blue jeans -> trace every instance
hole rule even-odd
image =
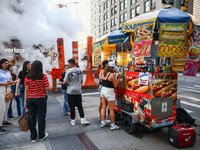
[[[15,85],[10,88],[12,88],[12,92],[14,96],[14,98],[16,102],[17,106],[16,104],[17,108],[17,112],[18,116],[21,116],[20,106],[20,102],[19,97],[16,97],[15,95],[16,85]],[[12,110],[12,104],[13,98],[10,102],[10,105],[8,110],[7,117],[9,118],[13,117]]]
[[[64,97],[63,110],[63,115],[65,115],[69,113],[70,111],[69,105],[68,102],[68,97],[66,92],[68,91],[66,90],[62,90],[63,95]]]
[[[20,98],[20,105],[21,115],[22,117],[25,113],[24,99],[24,92],[21,92],[21,90],[23,87],[23,86],[21,83],[18,90],[18,92],[20,95],[19,100]]]

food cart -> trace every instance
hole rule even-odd
[[[150,58],[152,54],[152,46],[157,44],[157,54],[160,58],[160,60],[165,60],[167,58],[181,59],[187,53],[191,54],[191,58],[193,58],[195,53],[195,60],[199,57],[200,47],[197,55],[197,50],[190,50],[192,37],[192,33],[194,32],[194,25],[200,25],[199,21],[189,14],[175,8],[170,8],[166,9],[163,9],[141,15],[130,20],[124,23],[122,31],[130,33],[130,37],[132,38],[131,42],[135,42],[132,44],[132,50],[131,57],[133,57],[135,65],[133,66],[130,65],[128,69],[124,68],[128,65],[127,57],[122,53],[126,52],[122,44],[121,52],[122,52],[120,64],[118,61],[118,66],[121,65],[123,72],[122,71],[123,76],[122,80],[119,84],[115,91],[116,96],[115,107],[115,117],[116,121],[120,115],[123,119],[123,125],[127,133],[131,134],[135,132],[138,123],[143,125],[151,130],[158,128],[173,126],[176,122],[177,86],[178,75],[173,67],[171,63],[163,66],[160,62],[158,66],[155,66],[155,59],[148,64],[145,64],[145,58]],[[191,64],[197,64],[195,63],[188,62]],[[192,70],[197,69],[193,67]],[[192,48],[196,49],[196,47]]]

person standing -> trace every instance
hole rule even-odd
[[[83,80],[83,73],[80,68],[77,68],[75,64],[75,60],[73,59],[69,59],[68,61],[68,65],[70,69],[68,69],[65,75],[64,81],[60,84],[67,84],[67,88],[68,102],[70,107],[71,117],[71,125],[75,125],[76,124],[75,113],[75,105],[78,109],[81,120],[81,124],[89,124],[89,123],[84,117],[84,111],[82,105],[81,84]]]
[[[117,77],[119,78],[117,80],[114,73],[115,66],[115,63],[113,62],[109,62],[107,67],[105,69],[103,73],[101,78],[102,82],[102,86],[101,93],[102,101],[101,118],[101,122],[100,127],[102,127],[102,129],[105,125],[106,127],[105,116],[106,118],[105,113],[107,105],[107,103],[108,103],[110,114],[111,125],[110,129],[112,130],[116,130],[120,128],[114,123],[114,110],[115,100],[115,96],[114,87],[115,89],[118,85],[119,81],[121,78],[121,76]]]
[[[49,90],[49,85],[50,85],[46,75],[44,73],[43,75],[43,70],[42,63],[39,61],[37,60],[32,63],[32,69],[31,69],[29,74],[25,77],[25,83],[24,81],[25,89],[25,98],[26,106],[28,110],[29,114],[29,125],[31,136],[31,142],[36,142],[37,135],[36,124],[36,117],[38,117],[39,141],[40,140],[41,141],[47,138],[48,134],[49,133],[45,133],[46,120],[47,104],[46,90]]]
[[[8,126],[13,125],[7,121],[7,114],[10,102],[11,101],[7,102],[5,99],[6,94],[7,94],[11,92],[11,88],[12,80],[10,72],[7,70],[9,63],[7,59],[2,58],[0,61],[0,134],[2,134],[6,133],[6,130],[2,129],[2,125],[4,126]]]
[[[102,86],[102,82],[101,77],[103,73],[103,72],[107,66],[108,64],[108,60],[104,60],[102,64],[102,68],[99,74],[99,93],[101,93]],[[99,113],[101,119],[101,115],[102,103],[102,98],[100,94],[100,98],[99,109]],[[106,111],[105,112],[106,114]],[[105,116],[106,116],[106,115],[105,114]]]
[[[17,77],[13,72],[13,66],[11,65],[8,66],[8,71],[10,71],[12,78],[13,84],[11,86],[12,92],[17,105],[17,112],[18,116],[21,116],[20,106],[20,102],[19,97],[15,96],[16,85],[17,81]],[[8,118],[14,118],[12,111],[12,104],[13,98],[10,102],[10,104],[7,115]]]
[[[24,100],[24,92],[25,88],[24,83],[25,77],[27,76],[31,69],[31,65],[30,61],[25,61],[23,64],[23,66],[22,71],[19,72],[17,86],[16,84],[15,96],[19,97],[20,101],[20,107],[21,115],[22,117],[25,113]]]
[[[68,85],[64,84],[62,86],[62,92],[64,97],[63,108],[63,115],[70,116],[70,110],[68,102],[67,91],[67,86]],[[62,83],[65,76],[66,72],[69,68],[69,66],[67,65],[65,65],[64,72],[62,74],[62,79],[60,80]]]

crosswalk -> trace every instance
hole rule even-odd
[[[180,83],[178,86],[178,97],[181,101],[181,107],[185,109],[187,112],[193,116],[194,114],[199,120],[200,118],[199,114],[200,110],[200,85],[196,84],[192,85],[184,85]]]

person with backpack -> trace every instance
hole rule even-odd
[[[32,63],[32,67],[29,73],[25,78],[25,83],[24,81],[25,89],[25,98],[26,106],[28,110],[29,114],[29,125],[31,136],[31,142],[36,142],[37,137],[36,122],[36,118],[38,118],[38,124],[39,136],[39,140],[41,141],[47,138],[48,134],[49,133],[45,133],[46,120],[47,104],[47,98],[46,91],[49,90],[49,87],[50,85],[47,77],[44,73],[43,75],[43,70],[42,63],[39,61],[37,60]]]

